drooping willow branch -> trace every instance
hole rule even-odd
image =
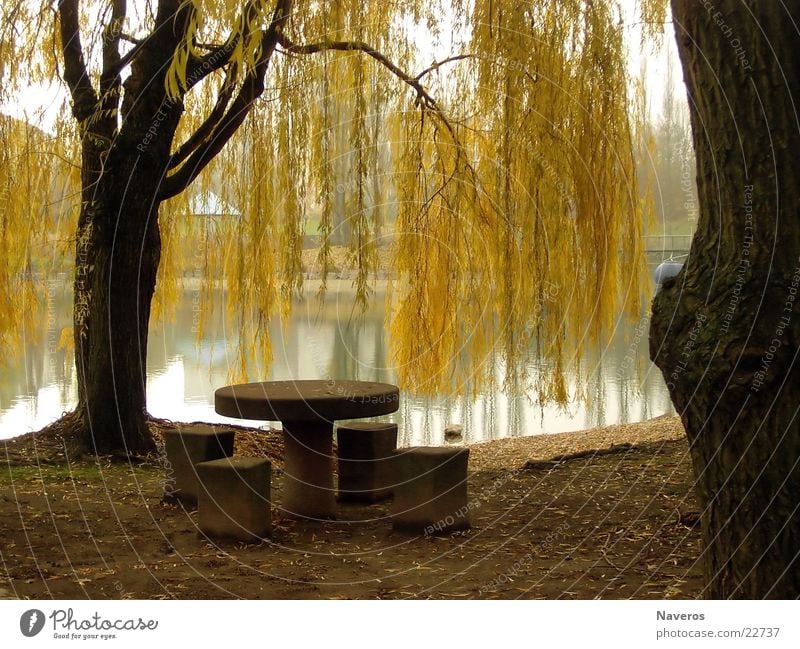
[[[170,169],[176,168],[182,163],[210,137],[225,115],[226,109],[234,93],[235,85],[231,77],[226,77],[214,107],[206,118],[190,136],[176,150],[170,159],[169,165]]]
[[[245,77],[238,93],[205,142],[205,146],[199,147],[187,158],[182,166],[162,183],[158,199],[163,200],[173,197],[185,190],[191,183],[225,146],[243,122],[255,101],[264,92],[266,71],[278,41],[278,33],[289,18],[292,0],[280,0],[275,7],[269,27],[262,32],[259,58]]]
[[[418,77],[413,77],[400,68],[381,52],[367,43],[359,41],[324,41],[308,44],[296,44],[284,35],[279,34],[279,43],[288,53],[308,55],[328,51],[358,51],[366,54],[377,61],[399,79],[414,89],[417,95],[417,103],[435,111],[440,112],[436,101],[421,84]]]
[[[241,34],[236,33],[231,35],[227,42],[223,44],[215,46],[207,45],[202,47],[209,50],[207,54],[201,57],[193,56],[190,61],[187,67],[187,74],[188,84],[186,89],[187,91],[195,85],[213,73],[223,68],[230,63],[232,57],[236,47],[241,38]]]
[[[456,164],[445,185],[453,180],[458,163],[463,159],[464,167],[475,187],[480,187],[479,176],[465,154],[464,148],[452,123],[436,101],[424,87],[420,81],[421,78],[448,63],[474,57],[470,54],[454,55],[425,69],[416,76],[412,76],[394,63],[384,54],[369,44],[361,41],[323,41],[306,44],[297,44],[280,32],[277,41],[290,54],[309,55],[329,51],[357,51],[368,55],[387,69],[395,76],[415,91],[417,97],[415,102],[423,111],[423,119],[426,112],[432,114],[448,133],[456,148]]]

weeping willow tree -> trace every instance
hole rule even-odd
[[[393,353],[402,386],[428,392],[477,390],[500,380],[541,399],[568,400],[567,369],[574,368],[586,348],[608,339],[620,314],[639,317],[643,298],[642,203],[636,192],[633,106],[626,83],[620,9],[612,2],[557,2],[298,0],[63,0],[44,2],[4,0],[0,66],[2,100],[7,103],[33,84],[61,83],[67,92],[55,137],[26,150],[24,130],[1,130],[0,184],[6,198],[0,238],[0,333],[5,351],[14,347],[23,313],[34,309],[26,267],[25,250],[48,246],[55,230],[29,222],[39,200],[37,174],[69,179],[73,186],[57,201],[59,232],[74,245],[74,344],[79,405],[65,420],[96,451],[152,449],[145,398],[147,336],[151,318],[168,316],[178,296],[182,269],[190,267],[202,276],[201,313],[216,310],[211,288],[225,282],[225,313],[240,334],[236,376],[253,375],[246,358],[268,362],[272,353],[267,324],[288,317],[293,299],[303,289],[302,242],[312,211],[316,216],[324,290],[334,242],[345,241],[357,304],[367,303],[382,236],[393,233],[391,322]],[[237,213],[213,225],[193,217],[192,199],[213,192]],[[527,375],[523,361],[534,348],[549,369],[536,377]],[[502,353],[506,375],[498,377],[488,359],[493,350]]]

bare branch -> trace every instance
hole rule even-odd
[[[280,31],[290,16],[293,0],[278,0],[269,27],[261,33],[261,53],[256,63],[243,81],[239,92],[209,137],[205,139],[205,146],[196,149],[173,175],[167,177],[162,184],[159,199],[163,200],[179,194],[191,183],[224,147],[241,125],[251,109],[254,102],[264,92],[264,81],[269,62],[277,44]]]
[[[328,51],[358,51],[366,54],[381,64],[399,79],[415,90],[417,96],[416,103],[425,111],[431,112],[441,123],[450,135],[454,142],[458,143],[459,139],[455,129],[436,101],[420,83],[420,78],[447,62],[466,58],[472,55],[461,55],[455,56],[425,70],[415,77],[401,69],[382,53],[368,44],[360,41],[324,41],[316,43],[299,45],[293,42],[286,36],[279,34],[279,44],[292,54],[313,54]],[[471,165],[467,162],[468,169],[474,174]],[[463,155],[459,144],[459,156]]]
[[[64,61],[64,78],[70,91],[73,102],[73,113],[76,119],[81,123],[90,118],[94,112],[98,101],[97,94],[89,78],[84,58],[79,28],[79,0],[59,0],[58,9],[60,31]]]
[[[366,54],[381,64],[399,79],[414,89],[417,95],[416,103],[426,110],[434,114],[443,125],[455,142],[459,141],[455,129],[436,101],[420,83],[422,77],[448,62],[464,59],[473,56],[468,54],[454,56],[424,70],[415,77],[401,69],[382,53],[368,44],[360,41],[324,41],[316,43],[299,45],[293,42],[283,34],[279,34],[279,44],[289,52],[296,54],[312,54],[327,51],[359,51]]]
[[[133,36],[124,33],[120,33],[119,38],[124,41],[131,43],[135,45],[140,45],[143,43],[143,39],[134,38]]]
[[[436,101],[425,89],[419,81],[419,77],[413,77],[400,68],[381,52],[368,44],[360,41],[323,41],[316,43],[298,45],[284,35],[279,34],[279,43],[288,53],[308,55],[328,51],[358,51],[366,54],[377,61],[391,72],[395,76],[415,90],[417,97],[417,102],[422,104],[429,108],[439,111]]]
[[[418,81],[424,76],[437,70],[441,67],[449,63],[470,58],[475,58],[475,55],[469,54],[463,54],[461,55],[455,55],[447,58],[439,62],[437,62],[425,69],[413,78]]]

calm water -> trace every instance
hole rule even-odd
[[[647,360],[647,322],[643,320],[635,329],[620,333],[611,346],[598,354],[600,361],[586,362],[585,373],[589,378],[590,405],[575,402],[565,409],[538,406],[525,397],[512,397],[501,392],[481,395],[476,399],[443,397],[433,398],[402,393],[401,410],[389,419],[399,422],[401,444],[441,445],[445,425],[462,424],[465,443],[505,437],[574,430],[613,423],[639,421],[673,411],[659,371]],[[251,376],[251,380],[283,379],[344,378],[393,382],[395,375],[388,357],[388,335],[384,329],[384,295],[377,293],[372,307],[363,318],[352,317],[352,295],[343,280],[328,296],[322,309],[314,297],[298,303],[286,336],[279,325],[273,326],[274,366]],[[235,421],[216,415],[213,409],[213,391],[228,382],[228,367],[234,361],[235,333],[225,330],[221,322],[213,323],[198,348],[193,332],[193,292],[187,290],[174,320],[152,328],[148,352],[148,401],[151,414],[172,420]],[[50,282],[41,330],[28,333],[23,361],[0,373],[0,439],[42,428],[76,403],[76,382],[73,364],[58,347],[60,331],[71,324],[71,298],[64,283]]]

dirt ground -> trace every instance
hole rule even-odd
[[[272,480],[274,533],[271,538],[255,545],[207,540],[197,531],[197,513],[163,500],[166,471],[157,457],[134,462],[88,457],[68,460],[58,442],[28,437],[3,443],[0,458],[0,598],[272,599],[499,598],[693,598],[703,596],[699,530],[686,439],[638,443],[601,454],[526,464],[526,457],[504,458],[504,468],[481,462],[484,467],[470,471],[471,529],[444,536],[393,532],[387,503],[369,506],[339,503],[339,520],[317,523],[288,519],[280,512],[282,473],[276,461]]]

